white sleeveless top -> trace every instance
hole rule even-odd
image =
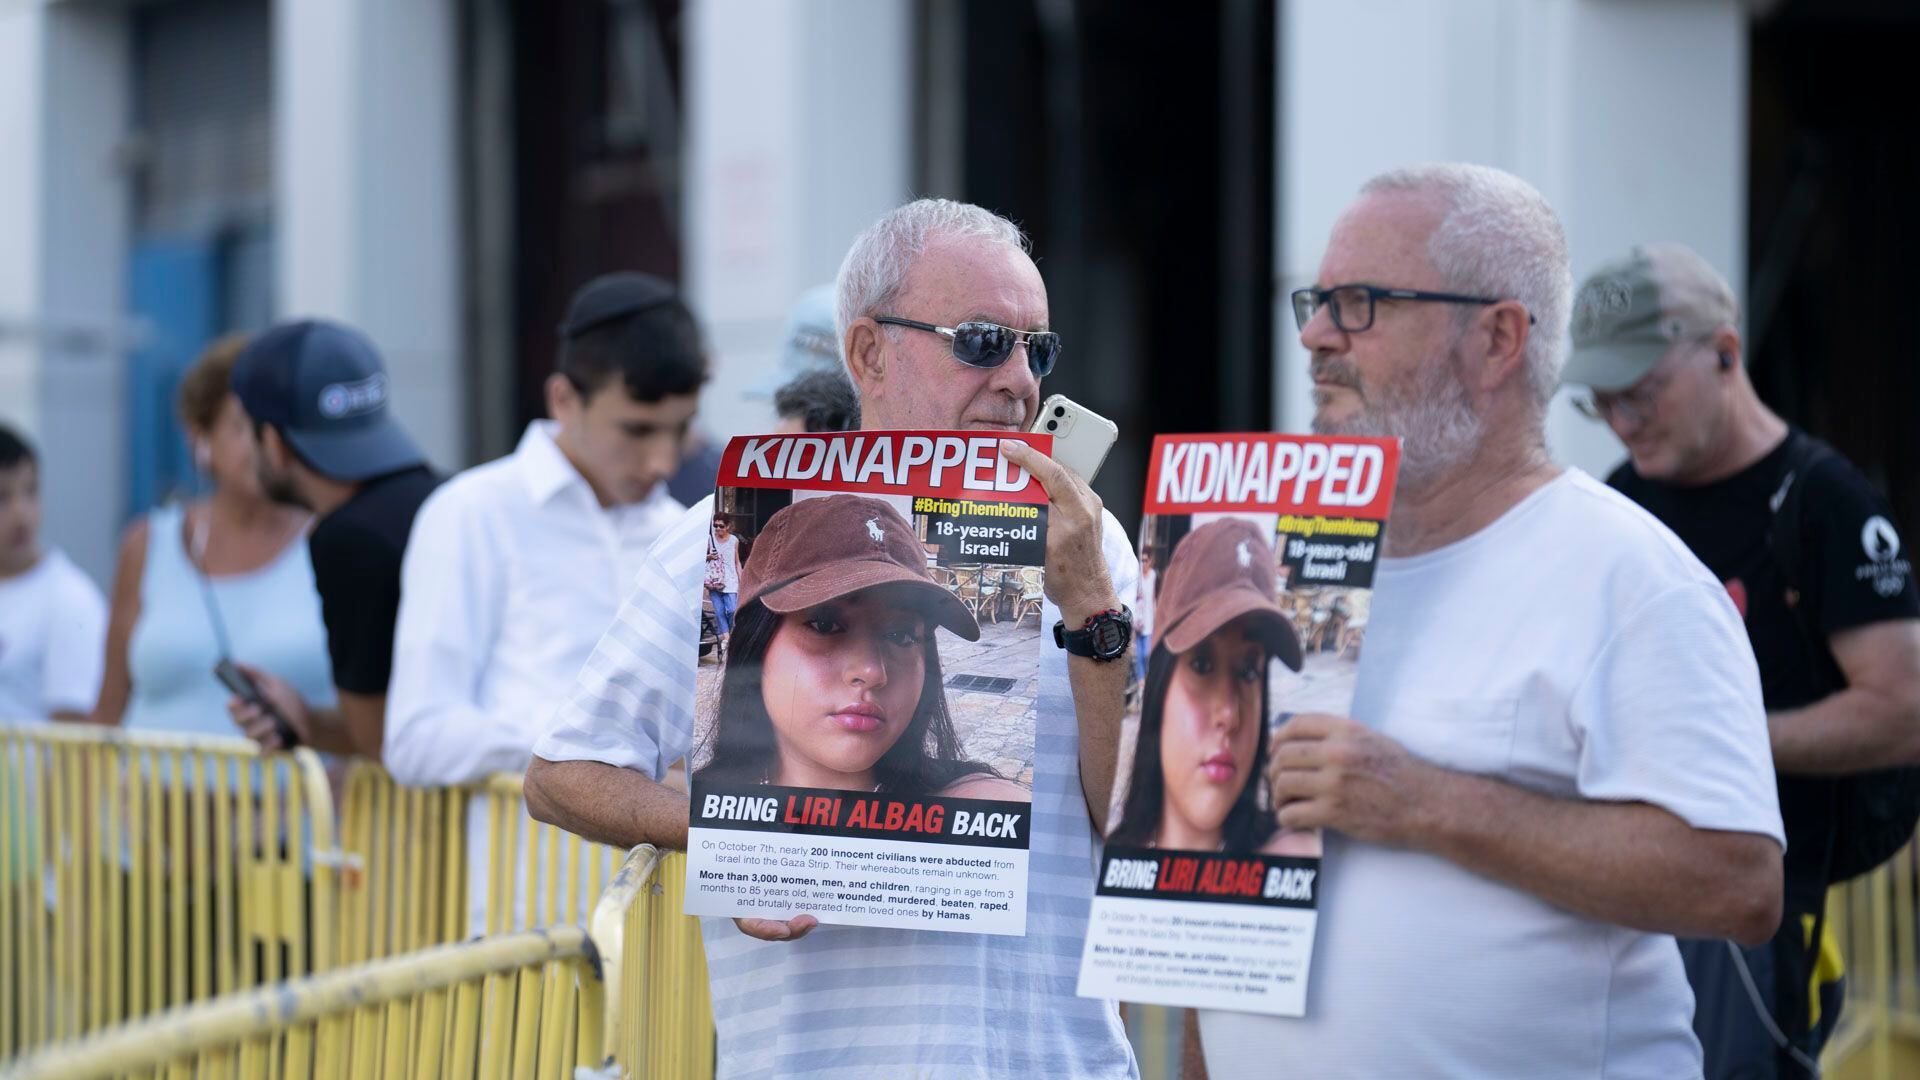
[[[182,540],[184,508],[171,503],[149,514],[146,560],[141,588],[141,613],[130,640],[129,659],[132,689],[124,724],[129,729],[210,735],[239,735],[225,708],[230,694],[212,673],[221,656],[211,617],[198,574]],[[271,563],[253,572],[213,576],[210,587],[235,659],[286,679],[313,707],[331,707],[335,701],[326,637],[307,544],[303,537],[288,545]]]

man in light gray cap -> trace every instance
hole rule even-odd
[[[765,398],[774,396],[778,390],[802,376],[819,371],[844,372],[835,327],[834,286],[829,283],[807,289],[795,302],[790,311],[778,366],[749,391],[749,397]]]
[[[1579,290],[1572,326],[1574,349],[1563,376],[1564,383],[1591,388],[1592,396],[1575,402],[1589,417],[1606,420],[1632,453],[1635,465],[1648,478],[1686,484],[1701,474],[1719,471],[1722,457],[1737,457],[1756,446],[1772,445],[1786,432],[1785,424],[1760,403],[1737,362],[1740,346],[1737,305],[1730,288],[1700,256],[1678,244],[1658,244],[1635,247],[1629,255],[1596,271]],[[1733,440],[1720,440],[1722,424],[1703,425],[1694,421],[1721,381],[1746,385],[1746,393],[1725,403],[1740,421]],[[1667,400],[1674,408],[1657,408]]]
[[[858,425],[858,408],[853,389],[846,376],[835,337],[834,286],[830,283],[807,289],[790,310],[778,365],[746,390],[742,396],[753,402],[773,398],[778,422],[773,430],[781,432],[842,431]],[[713,493],[722,450],[721,442],[697,427],[690,433],[682,466],[668,483],[676,499],[690,506]]]
[[[1709,1078],[1808,1075],[1838,1015],[1840,974],[1822,917],[1827,886],[1868,870],[1910,840],[1920,808],[1920,786],[1912,773],[1860,773],[1920,762],[1920,602],[1886,502],[1851,464],[1823,443],[1786,423],[1761,402],[1742,364],[1738,306],[1726,281],[1699,255],[1678,244],[1645,245],[1595,271],[1577,293],[1572,322],[1573,350],[1563,381],[1591,389],[1579,405],[1612,428],[1631,454],[1608,481],[1670,527],[1724,584],[1743,621],[1758,661],[1786,834],[1784,917],[1771,943],[1741,951],[1722,941],[1680,941],[1696,997],[1695,1021]]]

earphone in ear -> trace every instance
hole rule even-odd
[[[1733,358],[1728,354],[1723,352],[1719,354],[1719,365],[1722,370],[1730,370],[1734,365]]]

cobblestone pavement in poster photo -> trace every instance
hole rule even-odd
[[[938,637],[943,672],[948,683],[948,706],[968,757],[992,766],[1004,776],[1030,786],[1033,780],[1034,743],[1032,709],[1037,694],[1039,641],[1033,615],[1016,623],[1006,621],[981,623],[981,640],[970,643],[941,630]],[[697,677],[695,763],[704,760],[722,669],[714,654],[700,658]],[[951,687],[957,675],[1015,679],[1014,685],[1001,693],[960,690]]]

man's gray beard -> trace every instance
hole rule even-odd
[[[1485,427],[1457,373],[1457,357],[1450,352],[1443,362],[1423,365],[1404,392],[1388,386],[1368,386],[1365,403],[1359,412],[1337,423],[1323,422],[1317,410],[1312,425],[1315,434],[1387,438],[1398,437],[1403,442],[1397,484],[1403,490],[1422,488],[1471,459],[1481,441]]]

